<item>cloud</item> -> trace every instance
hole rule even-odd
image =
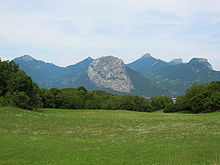
[[[127,63],[137,58],[147,51],[151,53],[155,57],[167,60],[177,57],[181,57],[186,61],[195,56],[208,58],[214,64],[216,68],[220,69],[220,58],[219,56],[220,48],[219,44],[220,40],[220,1],[216,0],[193,0],[165,0],[91,0],[65,0],[61,1],[55,0],[10,0],[6,1],[0,0],[0,55],[4,54],[4,58],[12,58],[27,53],[43,60],[47,60],[60,65],[72,64],[89,56],[97,57],[110,54],[120,57]]]

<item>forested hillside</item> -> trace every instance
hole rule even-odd
[[[162,60],[154,58],[150,54],[146,54],[139,59],[127,65],[129,68],[134,70],[140,73],[148,79],[150,79],[153,81],[157,84],[165,88],[166,89],[168,89],[172,96],[177,96],[185,93],[187,88],[188,88],[195,83],[203,83],[215,81],[220,81],[220,72],[218,71],[213,70],[212,66],[208,61],[207,59],[201,58],[193,58],[187,63],[182,63],[182,59],[175,59],[170,62],[166,62]]]

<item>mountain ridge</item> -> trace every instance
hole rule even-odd
[[[129,93],[148,97],[156,95],[163,95],[176,96],[185,92],[186,88],[195,83],[200,83],[218,80],[220,80],[220,72],[212,70],[212,67],[208,60],[203,58],[193,58],[187,63],[183,63],[181,59],[175,59],[169,62],[158,59],[155,58],[148,53],[146,53],[138,59],[133,62],[128,64],[124,64],[122,59],[121,67],[124,68],[124,76],[129,78],[121,84],[122,86],[129,82],[130,80],[134,87],[134,89],[126,91],[117,91],[112,87],[98,84],[89,77],[89,68],[96,59],[89,57],[73,65],[69,65],[65,67],[60,67],[54,64],[45,62],[34,58],[28,55],[25,55],[14,59],[13,61],[19,64],[20,68],[24,70],[28,75],[32,77],[33,81],[37,83],[40,87],[47,88],[70,88],[77,87],[83,85],[90,90],[103,89],[109,91],[118,93]],[[104,74],[113,74],[114,69],[120,66],[119,62],[113,67]],[[105,65],[102,61],[99,65],[95,66],[97,68],[102,65],[104,65],[97,72],[98,77],[101,73]],[[119,81],[119,77],[112,75],[112,83],[113,82]],[[105,56],[101,58],[107,59],[109,56]],[[110,60],[109,65],[114,61]],[[113,81],[114,77],[116,81]],[[116,58],[118,57],[110,56]]]

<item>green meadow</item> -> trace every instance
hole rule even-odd
[[[36,165],[40,164],[45,165],[49,164],[54,165],[68,165],[72,164],[87,165],[97,165],[101,164],[108,165],[120,164],[127,165],[209,165],[215,165],[220,164],[220,112],[201,114],[179,113],[166,114],[159,111],[152,113],[117,110],[68,110],[40,109],[37,111],[30,111],[14,108],[6,108],[2,107],[0,110],[0,165],[18,165],[29,164]]]

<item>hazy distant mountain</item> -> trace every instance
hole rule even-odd
[[[83,81],[81,81],[82,77],[86,77],[87,75],[87,71],[90,64],[93,60],[90,56],[82,61],[74,65],[71,65],[64,68],[61,74],[60,74],[53,80],[55,83],[57,88],[71,88],[75,87],[82,86],[81,84],[85,84],[84,85],[84,86],[88,86],[88,83],[86,78],[83,78]],[[86,82],[87,85],[85,85]]]
[[[148,53],[147,53],[144,55],[139,59],[129,64],[126,65],[129,67],[129,68],[134,70],[144,75],[146,75],[147,74],[155,71],[159,68],[161,68],[167,65],[168,63],[159,59],[157,59],[153,57]]]
[[[181,58],[177,58],[172,60],[168,63],[171,65],[174,65],[183,64],[183,62]]]
[[[147,78],[148,78],[155,81],[160,85],[166,88],[171,90],[173,93],[173,95],[178,95],[183,93],[190,86],[194,83],[201,83],[220,80],[220,72],[212,70],[212,66],[211,65],[208,61],[207,59],[199,58],[193,58],[190,62],[186,63],[182,63],[182,59],[177,59],[170,61],[172,62],[167,63],[158,59],[153,58],[152,56],[148,55],[147,59],[142,57],[141,58],[127,65],[128,67],[137,71]]]
[[[168,91],[170,90],[165,89],[154,82],[153,81],[146,78],[139,73],[131,69],[127,68],[122,60],[115,57],[109,56],[105,56],[107,57],[101,57],[93,61],[90,65],[88,70],[88,74],[89,78],[96,86],[105,88],[109,88],[119,92],[130,93],[143,96],[149,96],[160,95],[164,94],[168,95],[172,94]]]
[[[53,84],[52,80],[62,73],[64,69],[63,67],[60,67],[50,63],[46,63],[42,61],[34,59],[34,58],[28,55],[24,55],[24,56],[16,58],[13,61],[19,64],[20,68],[24,70],[33,80],[35,82],[40,86],[46,88],[48,88],[52,86]]]
[[[203,58],[195,58],[191,59],[189,63],[191,64],[195,63],[199,63],[207,67],[212,70],[213,70],[213,68],[211,64],[209,63],[207,59]]]
[[[13,60],[19,64],[20,68],[24,70],[28,75],[32,77],[35,82],[41,87],[46,88],[69,88],[73,87],[84,86],[90,90],[94,90],[99,89],[114,93],[130,93],[138,95],[146,96],[161,95],[163,94],[170,95],[170,92],[154,82],[146,78],[139,73],[128,68],[126,66],[123,61],[115,57],[110,56],[104,57],[94,60],[90,57],[76,64],[65,67],[59,67],[53,64],[46,63],[42,61],[37,60],[29,56],[23,56]]]
[[[136,71],[133,70],[127,67],[126,66],[127,72],[134,86],[134,91],[133,89],[132,94],[149,97],[158,95],[162,95],[173,96],[174,94],[175,93],[171,90],[165,87],[160,85],[160,84],[155,81],[145,77]]]
[[[124,64],[123,61],[115,57],[109,56],[93,59],[90,57],[76,64],[65,67],[61,67],[35,59],[27,55],[14,59],[15,62],[19,64],[20,68],[24,70],[40,87],[47,88],[74,88],[80,86],[84,86],[90,90],[102,89],[114,93],[130,93],[143,96],[166,95],[175,96],[184,93],[186,89],[194,83],[200,83],[220,80],[220,72],[213,70],[211,65],[206,59],[200,58],[193,58],[189,63],[182,63],[182,59],[175,59],[170,62],[166,62],[155,58],[147,53],[139,59],[127,65]]]
[[[44,62],[40,60],[37,60],[32,57],[28,55],[24,55],[24,56],[16,58],[13,61],[19,64],[20,68],[24,70],[28,75],[32,77],[33,81],[37,83],[40,87],[45,88],[52,88],[54,87],[59,88],[70,87],[74,87],[74,83],[73,82],[77,81],[77,78],[80,78],[81,75],[85,74],[87,70],[90,63],[91,63],[93,59],[91,58],[90,57],[74,65],[72,65],[65,67],[60,67],[56,65],[49,63]]]

